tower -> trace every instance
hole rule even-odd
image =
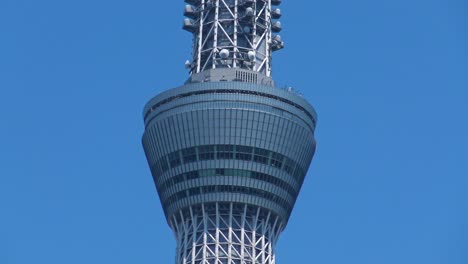
[[[193,34],[193,58],[185,63],[191,75],[184,85],[166,91],[156,96],[148,102],[144,109],[145,130],[142,141],[145,152],[169,226],[174,232],[177,242],[176,264],[275,264],[275,245],[280,234],[286,226],[315,150],[314,132],[317,120],[315,111],[309,103],[291,89],[281,89],[276,87],[271,77],[271,54],[285,46],[278,34],[281,30],[279,0],[186,0],[183,28]]]

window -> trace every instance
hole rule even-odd
[[[276,168],[284,170],[285,172],[299,180],[305,175],[305,170],[293,160],[281,154],[264,149],[247,146],[231,145],[206,145],[204,146],[192,147],[173,152],[166,156],[159,159],[155,165],[153,174],[159,175],[167,171],[171,168],[174,168],[183,164],[191,163],[200,160],[233,159],[248,161],[269,165]],[[227,173],[223,175],[235,176]],[[212,175],[214,175],[215,171],[214,170]]]
[[[287,183],[273,176],[263,173],[245,170],[227,169],[206,169],[208,170],[193,171],[178,175],[165,182],[162,186],[165,188],[172,184],[174,184],[186,180],[196,179],[200,177],[212,177],[217,175],[234,176],[243,176],[270,183],[285,190],[294,198],[297,194],[295,189]],[[175,194],[168,198],[164,203],[172,203],[180,199],[193,195],[227,192],[253,195],[274,201],[283,206],[288,206],[288,202],[277,196],[269,192],[259,189],[233,185],[215,185],[211,186],[207,186],[197,187],[182,191]]]
[[[201,170],[199,171],[200,177],[210,177],[215,175],[215,170],[213,169],[208,169],[204,170]]]
[[[269,155],[269,151],[268,151],[264,149],[255,148],[254,152],[254,156],[253,160],[256,162],[264,164],[268,164]]]
[[[169,154],[169,163],[171,168],[173,168],[177,166],[181,165],[181,161],[180,159],[179,152],[176,152]]]
[[[199,155],[199,160],[214,160],[215,158],[215,146],[213,145],[208,145],[206,146],[202,146],[198,147]]]
[[[278,153],[272,152],[271,159],[271,166],[279,168],[283,167],[282,166],[284,156]]]
[[[236,146],[236,159],[241,160],[249,161],[252,160],[252,153],[253,149],[252,147],[244,146]]]
[[[197,195],[201,194],[201,192],[200,188],[192,188],[194,189],[189,189],[189,196]]]
[[[184,163],[188,163],[195,162],[197,161],[196,148],[194,147],[190,148],[184,149],[182,151],[183,159]]]
[[[232,145],[219,145],[217,146],[218,154],[218,159],[233,159],[234,155],[234,146]]]
[[[212,193],[216,192],[216,187],[218,186],[203,186],[202,188],[202,192],[205,193]]]
[[[199,174],[198,171],[190,171],[192,172],[185,173],[184,175],[188,181],[189,180],[190,180],[199,178]]]

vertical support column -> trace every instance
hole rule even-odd
[[[220,0],[214,0],[215,2],[215,10],[214,29],[214,37],[212,55],[212,68],[215,69],[216,67],[216,56],[218,47],[219,19],[220,4]]]
[[[238,18],[239,20],[238,5],[238,0],[234,0],[234,6],[235,4],[234,11],[234,33],[233,40],[234,44],[233,53],[233,67],[236,68],[237,68],[237,53],[239,52],[238,45],[238,29],[239,23]]]
[[[256,1],[254,4],[254,10],[255,10],[254,14],[254,18],[252,32],[252,40],[253,48],[255,49],[255,53],[257,53],[257,49],[256,48],[258,43],[257,42],[258,38],[257,31],[257,26],[258,16],[257,18],[258,6]],[[253,61],[253,65],[252,70],[256,71],[257,69],[257,59],[256,59],[254,60]]]
[[[219,209],[219,205],[220,204],[216,203],[216,209],[215,207],[216,213],[214,214],[216,214],[215,218],[216,232],[215,239],[216,237],[215,245],[216,262],[214,263],[218,263],[220,254],[219,255],[220,249],[220,220]]]
[[[267,264],[274,264],[273,254],[272,249],[272,242],[270,242],[268,246],[268,259],[266,263]],[[272,240],[271,232],[269,237],[270,241],[272,241],[271,238]]]
[[[190,214],[192,222],[193,231],[192,238],[192,249],[191,264],[195,263],[196,255],[197,234],[197,227],[198,225],[196,216],[194,216],[192,207],[190,207]]]
[[[260,208],[257,208],[257,212],[255,217],[253,218],[252,229],[252,263],[257,263],[257,254],[256,250],[257,240],[256,238],[257,234],[257,226],[260,212]]]
[[[203,226],[203,246],[202,244],[203,250],[203,261],[200,263],[206,263],[207,261],[207,244],[208,226],[208,216],[205,210],[205,206],[206,205],[202,204]]]
[[[262,220],[263,221],[262,230],[262,264],[266,264],[267,255],[266,243],[266,238],[268,238],[268,233],[267,235],[269,224],[269,220],[271,213],[272,212],[269,212],[267,218]],[[271,240],[269,240],[268,241],[271,245]]]
[[[228,232],[228,241],[229,239],[228,246],[228,264],[231,264],[232,260],[232,252],[233,242],[232,237],[233,227],[232,229],[233,221],[233,203],[230,203],[229,216],[228,225],[229,223]]]
[[[247,209],[247,205],[244,205],[244,210],[241,221],[241,259],[245,259],[245,231],[246,219]]]
[[[204,17],[206,10],[205,11],[206,6],[205,4],[205,0],[201,0],[200,13],[200,21],[198,38],[198,42],[197,59],[197,68],[196,73],[198,73],[201,71],[201,67],[202,61],[201,62],[202,56],[202,50],[204,35],[203,37],[204,31],[203,32],[204,24]]]
[[[272,9],[271,0],[267,0],[267,8],[265,14],[266,27],[267,29],[265,43],[265,54],[267,61],[265,66],[266,68],[266,76],[269,77],[271,76],[271,57],[270,44],[272,39],[271,22],[272,24],[271,11]]]

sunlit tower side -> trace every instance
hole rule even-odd
[[[177,242],[176,264],[222,263],[237,264],[275,264],[275,246],[279,236],[287,224],[316,148],[314,133],[317,117],[314,109],[307,101],[290,89],[278,89],[271,78],[271,66],[272,52],[284,48],[284,43],[278,34],[281,30],[279,0],[186,0],[183,28],[193,34],[192,58],[185,63],[191,74],[185,85],[165,91],[149,101],[144,110],[145,131],[142,139],[145,152],[158,192],[168,224],[174,232]]]

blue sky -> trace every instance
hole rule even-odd
[[[274,55],[273,75],[279,86],[290,85],[301,91],[320,113],[317,132],[318,150],[287,229],[283,234],[277,248],[278,263],[365,264],[466,264],[468,260],[468,41],[467,1],[462,0],[400,0],[386,1],[364,0],[346,1],[329,0],[325,1],[283,1],[283,38],[288,46]],[[155,94],[183,83],[188,76],[183,64],[190,55],[190,35],[181,30],[183,1],[137,0],[132,1],[112,0],[0,0],[0,263],[13,264],[45,263],[50,264],[112,263],[117,264],[174,263],[175,240],[165,222],[140,142],[143,130],[142,107]]]

